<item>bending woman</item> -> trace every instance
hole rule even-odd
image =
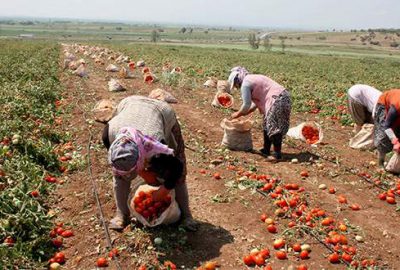
[[[273,160],[278,160],[282,158],[282,153],[281,151],[283,139],[288,131],[289,127],[291,108],[291,101],[289,92],[282,86],[268,77],[263,75],[251,74],[243,67],[236,67],[231,70],[231,73],[228,79],[231,89],[240,87],[243,103],[239,111],[232,114],[231,118],[236,118],[247,115],[255,111],[257,108],[264,118],[263,124],[264,142],[264,146],[261,150],[262,154]],[[273,156],[271,156],[271,145],[274,151]]]
[[[130,215],[128,204],[131,181],[139,175],[144,179],[147,184],[161,187],[153,195],[154,201],[160,201],[168,194],[170,190],[175,189],[177,202],[182,212],[183,219],[182,223],[188,230],[196,230],[197,223],[193,220],[189,205],[188,193],[186,183],[186,161],[184,149],[184,144],[179,123],[176,118],[174,110],[165,102],[140,96],[131,96],[122,100],[117,107],[116,115],[109,122],[103,132],[103,143],[109,151],[108,155],[109,162],[112,166],[114,189],[114,193],[117,209],[115,217],[110,222],[110,229],[121,230],[129,223]]]
[[[378,152],[378,159],[380,166],[384,165],[385,158],[386,154],[392,151],[400,152],[400,144],[398,139],[400,135],[400,89],[394,89],[383,93],[378,100],[375,112],[374,123],[375,128],[374,131],[374,144],[377,148]]]

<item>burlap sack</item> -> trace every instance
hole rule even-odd
[[[373,135],[374,129],[374,125],[372,124],[364,124],[361,129],[354,137],[350,139],[349,145],[351,148],[356,149],[369,150],[374,149]]]
[[[178,102],[176,98],[169,92],[159,88],[151,91],[149,95],[150,98],[156,99],[164,101],[168,103],[176,103]]]
[[[224,131],[224,135],[222,141],[222,145],[226,146],[229,150],[244,151],[252,151],[253,147],[251,130],[254,122],[249,119],[239,119],[229,120],[225,118],[221,121],[221,126]]]
[[[95,121],[103,123],[107,123],[110,119],[111,120],[115,113],[117,104],[113,101],[108,99],[105,99],[101,100],[97,103],[92,111],[94,114]]]

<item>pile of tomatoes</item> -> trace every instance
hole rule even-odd
[[[154,191],[154,190],[146,192],[142,191],[141,190],[138,194],[133,200],[134,206],[135,211],[141,215],[150,222],[156,219],[170,206],[171,202],[171,197],[172,196],[168,195],[161,201],[156,201],[158,202],[153,201],[153,199],[152,195]]]
[[[220,105],[226,108],[227,108],[231,107],[233,103],[232,100],[231,96],[225,93],[220,93],[222,94],[219,94],[217,98]]]
[[[74,234],[72,230],[64,228],[63,223],[57,223],[55,227],[50,232],[50,237],[52,238],[52,242],[53,244],[56,248],[60,248],[63,244],[63,240],[64,238],[68,238],[74,236]]]
[[[305,125],[302,129],[302,134],[306,140],[307,143],[310,144],[314,144],[318,142],[319,140],[319,131],[317,128],[307,125]]]
[[[266,249],[258,250],[256,249],[251,251],[249,255],[248,255],[243,258],[243,262],[248,266],[255,266],[253,265],[261,266],[265,265],[266,261],[266,259],[270,257],[270,253],[269,249],[265,248]]]

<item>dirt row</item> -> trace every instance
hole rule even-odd
[[[221,265],[221,269],[246,269],[241,259],[254,247],[267,247],[271,249],[273,240],[277,236],[268,233],[259,219],[261,213],[273,214],[274,208],[271,200],[247,189],[230,188],[229,183],[236,178],[235,173],[225,169],[230,160],[236,160],[239,165],[245,167],[254,166],[260,172],[281,177],[284,181],[301,184],[310,194],[312,203],[334,213],[339,218],[345,219],[357,228],[358,234],[363,236],[365,242],[357,244],[358,252],[367,258],[374,258],[386,269],[397,269],[400,252],[400,247],[397,243],[399,235],[398,215],[393,207],[377,199],[378,190],[354,175],[344,172],[342,166],[324,160],[312,153],[326,152],[337,157],[344,166],[374,172],[376,167],[368,167],[374,157],[372,153],[353,150],[346,146],[351,134],[350,128],[343,128],[335,122],[324,120],[324,144],[316,149],[307,147],[298,142],[294,143],[306,149],[301,151],[291,143],[283,148],[285,161],[277,164],[268,163],[263,157],[250,153],[223,151],[220,146],[223,132],[218,124],[228,113],[210,106],[214,91],[209,89],[172,89],[164,87],[175,95],[180,102],[174,106],[182,126],[185,140],[189,148],[186,153],[188,162],[188,183],[191,207],[194,217],[201,223],[199,231],[192,233],[183,232],[180,228],[137,229],[133,226],[128,228],[122,233],[111,232],[113,244],[123,250],[119,259],[123,269],[137,269],[140,264],[153,261],[158,257],[165,258],[186,269],[190,269],[208,260],[217,260]],[[82,79],[65,72],[60,74],[65,90],[64,102],[67,110],[63,128],[73,135],[74,144],[85,156],[91,133],[92,134],[91,165],[106,219],[112,218],[115,210],[112,189],[112,178],[107,162],[107,154],[100,141],[103,124],[94,122],[90,111],[98,100],[108,98],[118,101],[129,95],[146,95],[160,84],[148,85],[137,79],[125,79],[121,80],[127,88],[126,92],[112,93],[107,90],[107,79],[117,76],[106,72],[104,66],[100,66],[87,59],[89,78]],[[53,207],[59,212],[59,219],[70,224],[74,228],[75,236],[65,244],[65,252],[68,259],[65,269],[93,269],[97,257],[106,255],[106,244],[104,232],[101,226],[88,171],[84,169],[65,176],[66,183],[57,190],[58,203]],[[306,236],[301,240],[312,246],[311,258],[305,262],[310,269],[345,269],[344,265],[332,265],[323,257],[330,252],[313,238]],[[337,194],[344,194],[350,202],[362,205],[362,211],[355,212],[338,204],[336,196],[318,188],[321,183],[337,188]],[[285,269],[299,264],[296,258],[292,256],[286,261],[279,261],[273,257],[269,261],[274,269]],[[321,120],[318,116],[293,114],[292,125],[304,120]],[[261,127],[255,126],[253,133],[254,147],[260,147],[262,143]],[[154,247],[151,240],[159,236],[166,240],[166,245],[159,249]],[[209,162],[222,157],[226,161],[216,167]],[[310,176],[304,179],[299,176],[301,170],[308,170]],[[211,176],[215,172],[221,173],[222,179],[217,181]],[[296,157],[301,163],[293,165],[290,161]],[[201,174],[199,169],[207,169],[207,174]],[[116,269],[111,262],[109,269]],[[354,234],[348,237],[354,241]]]

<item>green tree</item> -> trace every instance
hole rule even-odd
[[[152,30],[150,38],[151,42],[152,42],[156,43],[158,40],[160,36],[157,30]]]
[[[285,42],[285,38],[282,38],[281,41],[281,45],[282,51],[284,54],[286,46]]]
[[[260,40],[256,35],[255,33],[250,33],[248,39],[248,41],[252,49],[258,49],[260,44]]]
[[[270,51],[272,47],[272,45],[270,41],[270,38],[267,36],[265,36],[263,40],[263,45],[265,50]]]

